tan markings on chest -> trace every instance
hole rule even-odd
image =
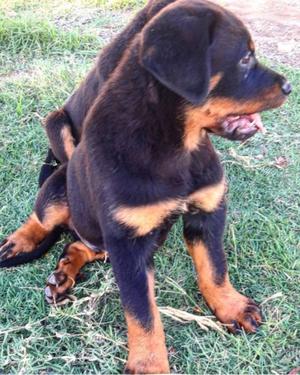
[[[115,209],[114,215],[115,219],[119,222],[134,229],[137,236],[141,236],[145,235],[161,225],[165,219],[167,217],[174,212],[178,211],[182,211],[185,209],[186,205],[184,201],[175,199],[157,203],[135,207],[130,207],[122,206],[116,210]]]
[[[149,233],[156,228],[163,224],[164,220],[172,214],[176,213],[180,214],[188,211],[188,204],[207,212],[213,212],[219,205],[224,195],[226,187],[224,178],[221,182],[201,189],[191,194],[185,199],[174,199],[147,205],[134,207],[122,206],[116,209],[113,213],[113,215],[116,221],[134,230],[136,236],[143,236]]]
[[[188,198],[188,203],[206,212],[212,212],[216,210],[220,204],[223,198],[226,191],[226,183],[224,177],[219,183],[201,189],[191,194]]]

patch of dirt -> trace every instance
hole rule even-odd
[[[216,0],[214,1],[232,11],[242,19],[249,28],[253,37],[258,55],[265,56],[275,63],[280,63],[294,67],[300,68],[300,4],[299,0]]]

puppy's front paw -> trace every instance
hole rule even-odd
[[[226,325],[229,331],[233,333],[237,333],[239,331],[243,328],[246,332],[251,333],[255,333],[262,322],[262,317],[260,309],[258,305],[251,299],[237,292],[236,290],[232,289],[231,291],[222,293],[217,297],[219,298],[214,298],[214,302],[209,305],[211,309],[219,320]]]
[[[126,367],[124,371],[125,374],[168,374],[170,371],[168,363],[166,360],[162,359],[155,353],[145,353],[145,355],[140,357],[132,358],[127,362]]]

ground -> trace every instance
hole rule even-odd
[[[288,373],[299,365],[299,230],[300,197],[299,112],[300,99],[299,90],[299,33],[297,1],[223,1],[249,23],[260,55],[265,62],[287,75],[295,88],[286,105],[280,109],[264,114],[263,119],[268,131],[266,135],[258,135],[249,142],[243,145],[214,139],[229,180],[228,206],[229,211],[225,242],[232,281],[238,289],[260,302],[264,313],[264,327],[255,335],[233,336],[210,329],[206,332],[194,322],[183,324],[164,314],[163,318],[172,371],[177,373],[226,374]],[[31,211],[37,189],[37,176],[48,144],[40,122],[48,112],[60,106],[84,76],[91,65],[96,54],[128,21],[142,1],[132,0],[45,0],[0,0],[0,239],[17,227]],[[121,373],[126,359],[126,330],[117,288],[109,264],[95,263],[84,268],[85,279],[73,290],[77,301],[73,304],[59,309],[51,308],[45,303],[43,294],[46,278],[54,268],[58,257],[68,239],[64,238],[43,258],[29,265],[0,271],[0,373]],[[181,223],[177,223],[165,245],[156,256],[157,281],[156,290],[159,307],[171,307],[191,314],[198,319],[211,314],[197,291],[194,269],[184,248]]]
[[[300,67],[300,50],[299,46],[300,40],[300,9],[298,0],[257,0],[253,1],[243,0],[218,0],[217,2],[231,10],[241,18],[248,25],[252,32],[259,55],[267,56],[270,60],[294,67]]]

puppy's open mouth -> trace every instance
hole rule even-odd
[[[264,134],[266,130],[262,122],[261,117],[259,113],[253,113],[255,114],[241,115],[233,115],[229,116],[224,120],[222,124],[224,128],[233,128],[246,129],[251,129],[256,128],[256,129]]]

